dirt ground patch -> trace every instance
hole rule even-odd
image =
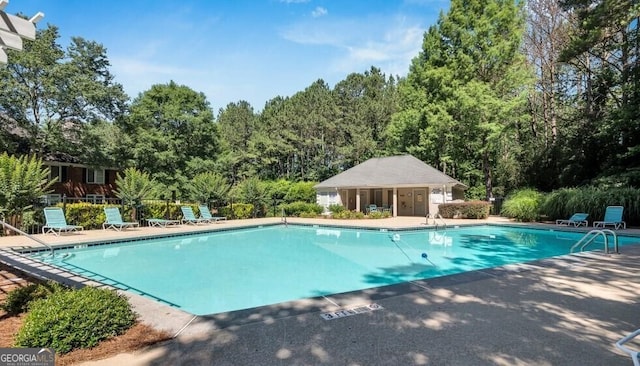
[[[169,334],[158,331],[142,323],[137,323],[123,335],[105,341],[93,348],[73,351],[64,355],[56,355],[56,365],[73,365],[92,360],[99,360],[125,352],[130,352],[171,338]],[[9,292],[17,288],[24,287],[39,281],[0,263],[0,303],[4,303],[6,297]],[[12,347],[15,335],[22,325],[25,315],[11,316],[0,309],[0,347]]]

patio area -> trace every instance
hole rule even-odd
[[[621,254],[586,254],[566,256],[519,265],[513,265],[368,290],[297,301],[213,316],[194,316],[135,295],[129,296],[142,321],[159,329],[167,330],[176,336],[171,340],[134,353],[125,353],[109,359],[86,363],[90,365],[126,364],[131,365],[320,365],[632,365],[630,357],[615,348],[614,343],[640,326],[640,245],[622,247]],[[279,223],[280,218],[234,221],[209,225],[130,229],[122,232],[95,230],[60,236],[37,236],[51,245],[67,244],[246,226]],[[345,221],[322,219],[287,219],[291,223],[397,228],[426,227],[425,218],[398,217],[390,219]],[[506,223],[505,219],[492,217],[488,220],[447,220],[447,226],[484,223]],[[0,241],[1,248],[31,246],[25,238],[3,237]],[[327,319],[326,313],[347,315]],[[638,233],[638,229],[626,229],[618,232]]]

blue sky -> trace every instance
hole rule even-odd
[[[154,0],[109,1],[105,0],[10,0],[4,11],[13,14],[21,12],[29,17],[39,11],[46,13],[38,28],[51,24],[59,27],[61,45],[65,48],[73,35],[104,44],[112,66],[111,71],[130,97],[134,98],[155,84],[164,84],[172,80],[205,94],[215,112],[229,103],[245,100],[251,104],[256,112],[261,111],[267,101],[277,96],[290,96],[306,88],[318,79],[323,79],[332,87],[352,72],[362,73],[375,65],[388,75],[406,75],[411,60],[420,50],[424,32],[436,21],[440,11],[448,8],[449,0],[176,0],[172,1]]]

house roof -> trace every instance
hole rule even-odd
[[[315,185],[314,188],[319,189],[323,188],[390,187],[438,185],[459,186],[466,189],[466,185],[436,169],[411,155],[402,155],[389,157],[373,158]]]

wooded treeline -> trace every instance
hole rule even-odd
[[[36,41],[26,41],[23,52],[8,51],[10,64],[0,67],[0,147],[11,154],[34,154],[47,158],[73,158],[96,167],[134,167],[148,173],[167,188],[182,192],[185,183],[201,172],[217,172],[234,184],[252,178],[320,181],[375,156],[410,153],[468,185],[471,198],[500,196],[525,185],[547,191],[557,188],[584,185],[640,186],[640,73],[639,2],[631,0],[527,0],[452,0],[449,8],[425,34],[421,51],[413,60],[406,76],[387,75],[375,66],[361,73],[352,73],[332,87],[320,79],[290,97],[275,96],[258,111],[244,100],[232,103],[214,113],[205,95],[172,81],[154,86],[130,100],[109,70],[108,54],[102,45],[76,36],[65,49],[60,46],[58,29],[53,25],[39,31]]]

